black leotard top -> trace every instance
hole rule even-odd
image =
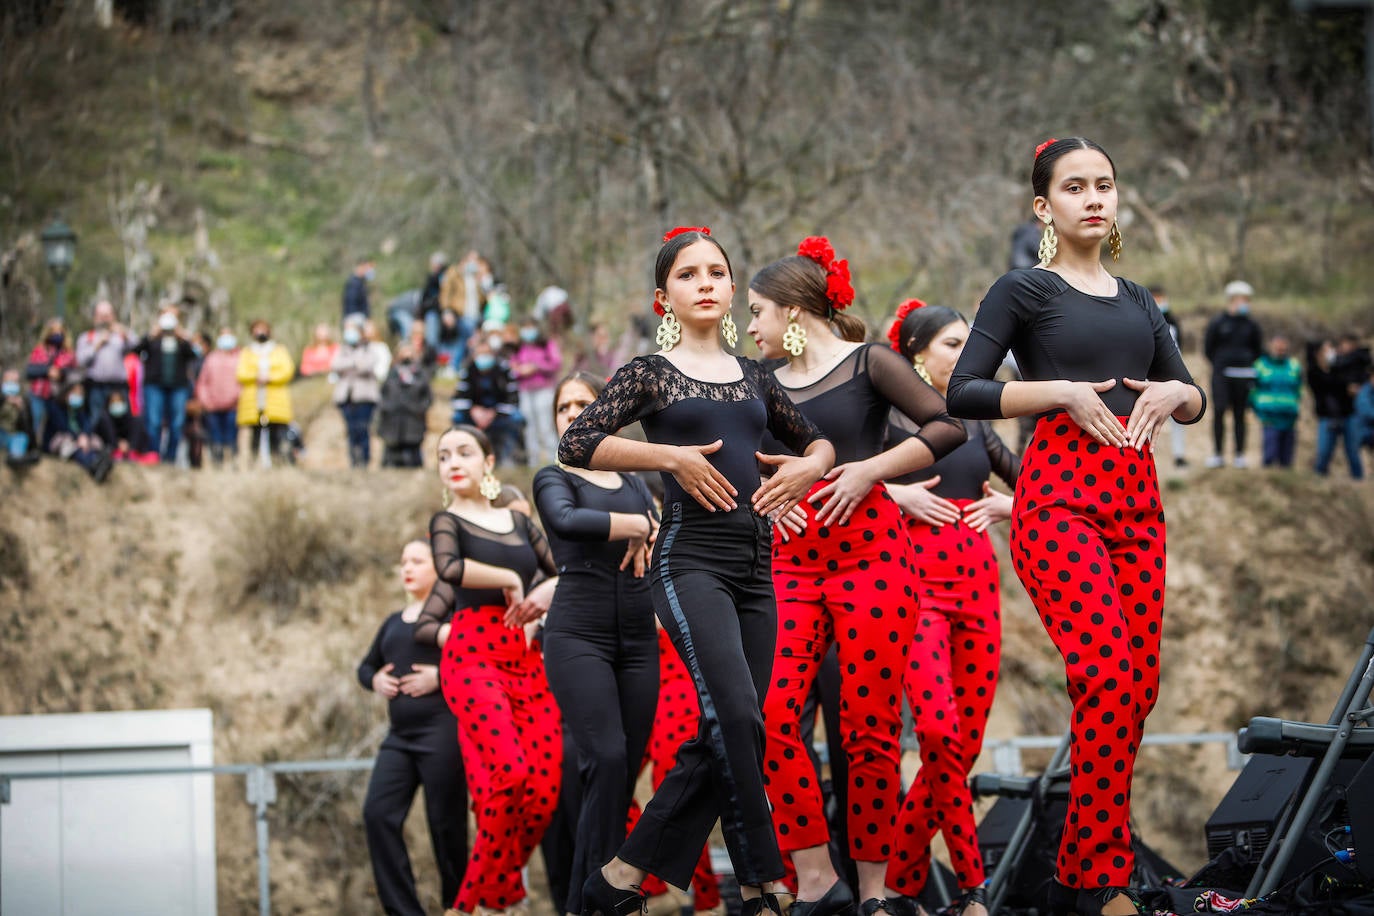
[[[904,359],[889,348],[871,343],[857,347],[821,378],[801,387],[780,386],[832,443],[836,451],[836,464],[865,460],[883,451],[889,413],[896,410],[911,420],[914,432],[908,433],[923,441],[937,459],[951,452],[965,440],[963,424],[949,416],[942,395],[916,375]]]
[[[358,681],[371,691],[373,677],[388,663],[394,665],[390,675],[398,678],[411,673],[413,664],[422,664],[438,666],[440,662],[440,649],[434,644],[433,637],[425,644],[417,643],[414,632],[418,623],[406,622],[399,611],[388,616],[379,629],[367,654],[357,669]],[[392,731],[405,734],[425,729],[433,723],[435,716],[451,719],[451,714],[441,692],[437,690],[417,698],[400,692],[387,703]]]
[[[705,382],[686,375],[659,353],[638,357],[617,371],[599,398],[579,415],[560,440],[559,459],[567,465],[586,467],[601,440],[637,420],[642,423],[648,442],[673,445],[705,445],[721,438],[723,447],[707,457],[711,464],[726,477],[744,502],[759,487],[760,473],[756,455],[765,428],[796,454],[803,454],[811,442],[825,437],[796,407],[773,377],[754,361],[737,356],[743,375],[740,380],[722,383]],[[677,501],[693,502],[670,473],[662,472],[665,505]]]
[[[618,568],[626,552],[627,540],[609,541],[610,513],[647,515],[653,511],[653,501],[646,484],[634,474],[621,474],[621,485],[614,490],[606,489],[562,468],[550,466],[540,470],[533,479],[534,501],[545,528],[560,578],[560,588],[576,580],[615,580],[621,572]]]
[[[927,480],[937,475],[942,479],[930,492],[945,499],[982,499],[982,484],[994,473],[1013,488],[1021,466],[1021,458],[1006,446],[986,420],[964,420],[968,438],[964,443],[929,467],[894,479],[892,483],[907,484]],[[904,419],[893,414],[888,440],[893,443],[915,433]]]
[[[514,525],[511,531],[501,532],[485,528],[448,511],[441,511],[433,516],[430,525],[430,542],[439,579],[422,609],[415,630],[415,639],[422,643],[434,644],[439,628],[449,613],[482,606],[505,606],[507,602],[502,589],[462,588],[465,562],[469,560],[517,571],[527,593],[540,582],[556,574],[554,562],[545,537],[524,513],[510,511]]]
[[[1001,393],[1005,383],[992,379],[1009,349],[1013,352],[1022,376],[1027,381],[1065,380],[1090,382],[1115,378],[1118,384],[1099,396],[1116,416],[1129,416],[1139,393],[1123,385],[1122,378],[1182,381],[1196,388],[1160,311],[1144,287],[1119,277],[1116,296],[1091,296],[1070,286],[1062,277],[1048,270],[1031,268],[1009,271],[995,283],[981,303],[964,350],[954,370],[947,393],[950,412],[955,416],[982,419],[1001,418]]]

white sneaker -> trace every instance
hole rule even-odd
[[[1206,460],[1205,465],[1207,469],[1215,469],[1224,467],[1224,459],[1219,455],[1212,455]]]
[[[1233,467],[1237,469],[1247,469],[1249,465],[1245,457],[1240,455],[1239,455],[1234,458]]]

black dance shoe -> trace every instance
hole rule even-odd
[[[961,916],[972,906],[977,905],[983,907],[984,911],[988,910],[986,886],[980,885],[966,891],[959,903],[957,913]]]
[[[782,910],[780,902],[775,894],[765,892],[758,897],[742,900],[741,916],[782,916]]]
[[[788,916],[853,916],[855,905],[854,895],[843,879],[838,879],[835,883],[819,900],[812,902],[797,899],[790,908]]]
[[[1112,916],[1118,912],[1124,916],[1148,912],[1133,889],[1121,887],[1073,888],[1062,885],[1056,880],[1051,886],[1050,899],[1050,913],[1054,916]],[[1124,908],[1128,902],[1133,909]]]
[[[584,882],[582,889],[583,908],[581,916],[628,916],[633,913],[646,913],[646,898],[642,889],[637,884],[628,889],[617,888],[608,882],[600,868],[595,868]]]
[[[900,895],[893,897],[888,897],[885,901],[886,905],[885,909],[893,916],[927,916],[926,912],[915,898]],[[866,907],[870,901],[866,901]]]
[[[887,916],[896,916],[896,912],[892,907],[887,898],[870,898],[863,901],[859,906],[859,911],[862,916],[873,916],[880,912]]]

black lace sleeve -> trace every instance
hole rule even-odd
[[[435,584],[421,610],[414,631],[415,643],[426,646],[437,646],[437,635],[442,625],[448,621],[455,609],[457,589],[450,583],[440,579]]]
[[[817,440],[828,439],[816,425],[806,418],[778,383],[773,375],[756,362],[740,357],[745,372],[761,395],[767,411],[767,426],[770,433],[797,456],[803,455],[808,447]]]
[[[949,415],[944,398],[913,371],[904,358],[890,348],[874,344],[867,347],[868,372],[874,386],[889,403],[916,424],[920,430],[913,435],[927,446],[937,460],[950,453],[968,438],[962,423]]]
[[[546,467],[537,473],[533,482],[534,501],[542,523],[556,536],[568,541],[608,541],[611,524],[609,512],[583,507],[578,504],[577,493],[568,473],[553,467]]]
[[[651,364],[640,356],[617,371],[599,397],[580,414],[565,432],[559,443],[559,460],[568,465],[585,468],[589,466],[592,456],[603,439],[638,420],[651,411],[655,386]]]
[[[439,579],[456,587],[461,586],[464,573],[464,560],[462,554],[458,519],[446,510],[432,516],[430,527],[430,538],[435,567]]]
[[[982,423],[984,446],[992,471],[996,475],[1010,487],[1014,488],[1021,466],[1021,457],[1006,446],[988,421],[972,421]]]
[[[538,560],[539,569],[530,582],[527,591],[546,580],[558,576],[557,566],[547,539],[543,533],[530,518],[522,513],[512,510],[512,514],[518,526],[522,526],[526,537]]]

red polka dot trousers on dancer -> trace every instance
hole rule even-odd
[[[891,854],[890,843],[900,797],[901,683],[916,622],[917,602],[913,586],[911,549],[903,517],[883,486],[877,485],[865,496],[845,526],[819,525],[809,496],[801,503],[807,515],[807,531],[785,542],[774,532],[773,580],[778,604],[778,631],[772,679],[764,704],[766,780],[780,849],[786,852],[827,844],[829,837],[817,775],[800,737],[799,721],[802,708],[829,645],[836,641],[841,675],[840,702],[841,739],[849,762],[848,824],[852,858],[858,861],[885,861]]]
[[[646,751],[644,765],[652,765],[652,786],[656,791],[675,762],[678,749],[682,743],[698,733],[700,711],[698,698],[691,677],[666,632],[659,629],[660,689],[654,725]],[[714,909],[721,901],[717,878],[712,869],[708,846],[703,848],[692,877],[693,907],[696,911]],[[646,895],[652,897],[666,892],[667,885],[656,876],[650,875],[641,883]],[[630,828],[638,818],[640,808],[632,803]]]
[[[1134,763],[1146,718],[1157,698],[1165,571],[1165,527],[1152,451],[1099,445],[1063,414],[1039,419],[1017,483],[1011,530],[1011,551],[1016,571],[1065,663],[1069,695],[1073,705],[1070,799],[1058,860],[1059,882],[1072,887],[1127,886],[1133,866],[1129,829],[1129,804]]]
[[[937,527],[908,518],[908,529],[913,546],[920,611],[906,671],[905,687],[919,743],[921,766],[907,793],[893,840],[894,852],[887,874],[888,886],[906,896],[918,895],[929,873],[930,844],[936,832],[943,832],[959,886],[966,889],[982,884],[985,874],[978,845],[968,775],[980,753],[995,691],[1000,661],[1001,636],[998,567],[992,543],[986,531],[977,533],[962,522]],[[974,500],[952,500],[962,508]]]
[[[440,677],[442,693],[458,720],[458,736],[476,817],[477,834],[465,877],[453,906],[470,914],[479,906],[502,910],[525,898],[521,872],[552,818],[557,803],[562,755],[561,723],[537,649],[526,646],[523,630],[507,628],[503,623],[504,607],[491,606],[457,610],[441,657]]]

